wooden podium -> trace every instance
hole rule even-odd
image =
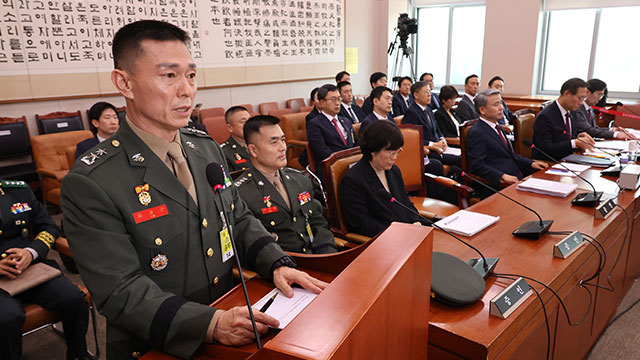
[[[432,246],[433,237],[431,228],[400,223],[394,223],[375,239],[354,249],[330,255],[310,255],[290,254],[295,258],[299,268],[331,284],[284,329],[277,333],[272,330],[262,337],[263,348],[259,351],[255,343],[239,347],[226,346],[215,344],[202,346],[193,356],[197,359],[426,359]],[[245,303],[241,286],[237,286],[211,305],[225,310]],[[262,279],[254,278],[246,282],[251,302],[255,303],[273,288],[273,284]],[[151,351],[142,359],[175,359],[171,356],[157,351]]]

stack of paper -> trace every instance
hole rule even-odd
[[[304,289],[293,287],[294,294],[292,298],[287,298],[279,289],[275,288],[252,306],[256,310],[261,309],[277,292],[278,294],[270,306],[264,312],[278,320],[280,324],[278,329],[283,329],[301,312],[310,304],[312,300],[316,298],[317,294],[316,294]]]
[[[559,197],[567,197],[571,193],[576,190],[577,186],[576,184],[571,184],[534,178],[530,178],[525,181],[518,184],[517,186],[517,190],[527,191],[541,194],[554,196]]]
[[[553,165],[550,169],[545,172],[547,174],[575,177],[575,173],[579,174],[586,170],[590,168],[590,166],[563,162],[562,165],[558,164]],[[568,170],[574,171],[572,172]]]
[[[627,141],[621,140],[606,140],[604,141],[597,141],[595,145],[595,148],[608,150],[606,149],[622,151],[627,151],[629,147],[629,143]]]
[[[501,218],[498,216],[496,217],[480,213],[463,210],[459,210],[459,211],[435,223],[437,225],[446,230],[466,236],[472,236],[498,221]]]

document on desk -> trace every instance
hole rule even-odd
[[[316,294],[304,289],[293,287],[294,294],[292,298],[286,297],[279,289],[275,288],[253,305],[254,310],[259,310],[277,293],[278,293],[273,302],[265,312],[267,314],[277,319],[280,323],[279,329],[285,328],[300,312],[306,308],[317,295]]]
[[[525,181],[518,184],[516,188],[518,190],[532,192],[547,195],[558,197],[567,197],[571,193],[576,190],[577,186],[576,184],[568,183],[564,183],[556,181],[552,181],[534,178],[530,178]]]
[[[496,222],[501,218],[498,216],[493,216],[485,214],[463,210],[459,210],[459,211],[435,223],[437,225],[446,230],[466,236],[473,236]]]
[[[565,162],[561,162],[564,167],[559,164],[554,165],[544,173],[548,174],[566,176],[575,177],[575,174],[567,170],[567,168],[574,172],[579,174],[586,170],[590,168],[590,166],[571,163]]]
[[[627,151],[629,147],[629,143],[627,141],[621,140],[606,140],[602,141],[597,141],[595,144],[595,148],[600,149],[606,149],[622,151]]]
[[[455,155],[457,156],[461,156],[461,150],[460,148],[456,148],[448,146],[446,150],[442,153],[447,154]]]

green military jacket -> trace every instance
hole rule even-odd
[[[202,342],[215,309],[208,305],[233,287],[232,257],[223,262],[220,237],[222,227],[221,210],[227,213],[243,266],[255,269],[262,277],[271,278],[273,263],[286,255],[240,199],[235,186],[228,186],[221,192],[223,205],[206,180],[206,166],[212,162],[224,164],[224,158],[219,146],[204,132],[189,128],[180,129],[180,137],[194,181],[199,205],[195,203],[185,188],[167,167],[132,130],[124,121],[117,133],[108,140],[93,147],[83,161],[77,161],[62,183],[61,204],[65,217],[65,231],[82,277],[100,311],[108,320],[108,357],[115,359],[130,357],[133,351],[143,353],[153,347],[183,358],[190,357]]]
[[[260,220],[267,230],[277,235],[276,241],[286,251],[302,253],[331,253],[337,251],[333,234],[329,231],[327,223],[322,214],[322,208],[320,203],[312,197],[313,191],[311,181],[297,170],[289,168],[280,169],[280,176],[288,193],[291,210],[287,207],[286,203],[275,187],[256,168],[252,166],[233,183],[238,189],[241,197],[255,216]]]
[[[221,146],[223,152],[226,158],[227,162],[227,168],[229,172],[231,172],[248,169],[250,165],[250,155],[245,147],[241,146],[237,141],[230,136]]]

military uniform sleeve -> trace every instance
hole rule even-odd
[[[49,215],[45,207],[41,202],[37,200],[32,190],[27,186],[26,190],[28,194],[29,199],[28,203],[32,206],[31,215],[31,223],[35,236],[33,241],[27,246],[35,250],[40,258],[44,259],[53,245],[60,232],[58,227]]]
[[[65,216],[65,228],[74,258],[79,268],[84,282],[91,292],[100,312],[106,316],[111,324],[124,328],[147,340],[155,347],[183,358],[190,357],[203,341],[209,324],[216,309],[202,304],[191,302],[161,289],[148,277],[142,274],[139,261],[131,237],[127,232],[121,213],[101,187],[87,177],[72,172],[65,177],[62,187],[61,205]]]

